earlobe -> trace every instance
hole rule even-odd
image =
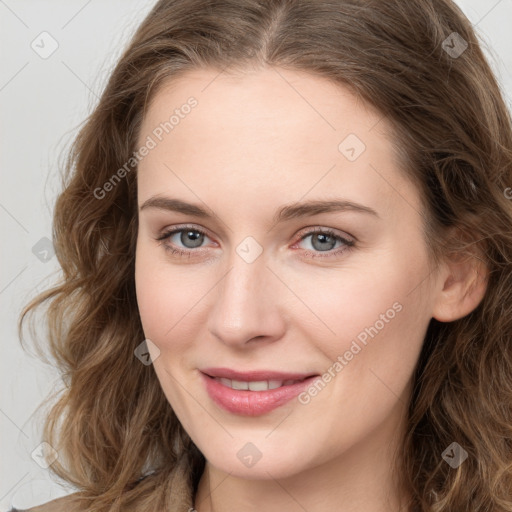
[[[459,256],[445,262],[443,271],[439,273],[439,289],[432,315],[435,319],[441,322],[449,322],[457,320],[467,315],[477,308],[484,296],[487,288],[488,278],[488,269],[484,261],[475,255],[469,256],[463,256]]]

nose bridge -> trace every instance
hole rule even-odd
[[[276,334],[280,324],[278,317],[278,306],[276,300],[276,295],[271,283],[273,276],[266,266],[266,259],[261,246],[254,240],[245,240],[232,250],[228,264],[228,272],[218,285],[214,305],[209,318],[209,328],[211,332],[225,343],[233,345],[242,344],[255,337],[272,335]]]

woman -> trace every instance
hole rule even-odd
[[[512,135],[510,115],[469,22],[449,0],[234,1],[160,0],[140,26],[112,74],[101,100],[79,135],[70,158],[68,179],[54,213],[54,241],[64,280],[24,309],[19,326],[29,311],[49,301],[50,349],[64,377],[65,388],[48,419],[44,438],[60,456],[50,467],[79,491],[35,510],[117,511],[346,510],[399,511],[512,510],[510,468],[512,361],[512,205],[506,191],[512,185]]]

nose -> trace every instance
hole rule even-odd
[[[208,320],[208,330],[223,343],[233,348],[243,348],[256,342],[262,343],[275,341],[283,336],[285,328],[285,320],[282,310],[283,305],[280,299],[283,292],[280,288],[281,283],[267,266],[266,259],[262,253],[255,261],[247,262],[234,251],[228,272],[215,288],[214,301]]]

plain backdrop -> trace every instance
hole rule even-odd
[[[0,512],[14,506],[25,509],[73,491],[55,481],[41,462],[41,428],[44,409],[36,410],[44,398],[60,385],[57,370],[41,363],[35,356],[20,347],[16,325],[21,307],[37,292],[45,289],[58,275],[58,265],[51,246],[51,219],[54,202],[60,186],[59,174],[63,157],[79,126],[95,105],[111,69],[134,30],[156,1],[145,0],[0,0],[0,48],[2,65],[0,69],[0,168],[1,176],[0,199],[0,220],[2,233],[0,278],[1,322],[5,329],[2,340],[0,414]],[[512,0],[457,0],[475,26],[510,107],[512,97]]]

